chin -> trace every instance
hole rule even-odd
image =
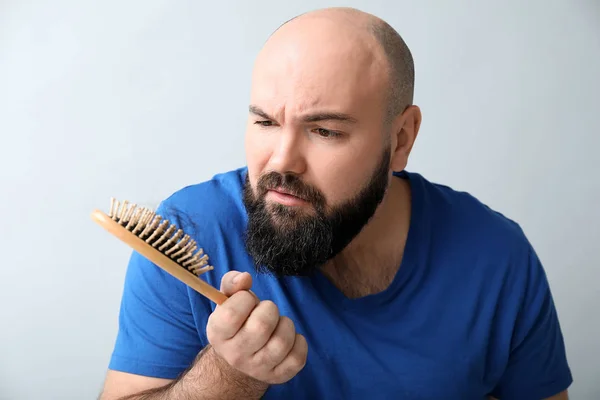
[[[314,218],[315,213],[309,211],[304,209],[297,209],[292,207],[288,207],[275,204],[274,207],[267,207],[270,223],[271,221],[272,226],[282,233],[288,232],[296,229],[303,223],[310,221],[311,218]]]

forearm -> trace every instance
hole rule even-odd
[[[187,370],[181,377],[167,385],[162,387],[148,390],[121,398],[118,400],[169,400],[173,399],[182,400],[245,399],[260,399],[268,388],[267,384],[255,380],[239,372],[230,366],[213,351],[212,347],[208,346],[199,354],[192,367]]]

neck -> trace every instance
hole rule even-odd
[[[369,222],[347,247],[323,267],[323,272],[347,297],[354,298],[360,297],[381,292],[387,288],[395,277],[401,262],[410,222],[410,184],[403,179],[393,177],[382,202]]]

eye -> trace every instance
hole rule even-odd
[[[273,125],[273,122],[268,120],[259,120],[261,121],[256,121],[254,124],[264,127],[269,127]]]
[[[320,136],[326,138],[332,138],[340,136],[341,135],[337,132],[329,130],[322,128],[318,128],[314,129],[315,134],[316,133]]]

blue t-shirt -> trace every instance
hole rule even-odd
[[[274,300],[282,313],[293,320],[298,332],[306,337],[309,348],[307,364],[299,374],[286,384],[271,386],[264,399],[484,399],[490,394],[500,399],[523,400],[543,399],[567,389],[572,381],[556,310],[543,267],[523,232],[517,224],[487,207],[468,194],[429,181],[419,174],[404,171],[395,175],[410,182],[412,193],[412,212],[403,261],[391,285],[383,292],[357,299],[348,299],[320,273],[310,277],[291,277],[280,279],[267,275],[257,275],[244,246],[244,233],[247,222],[242,196],[246,167],[179,190],[162,203],[158,211],[192,235],[209,256],[214,269],[201,277],[219,289],[222,275],[231,270],[246,271],[253,275],[253,290],[261,300]],[[207,319],[216,305],[134,252],[129,263],[122,300],[118,335],[109,368],[152,377],[175,378],[189,366],[202,348],[208,344],[205,332]]]

